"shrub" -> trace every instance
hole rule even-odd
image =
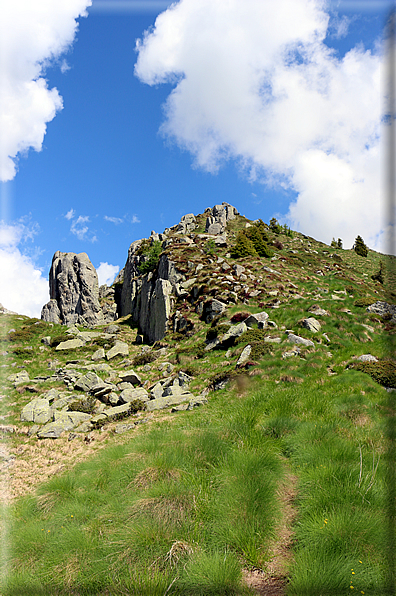
[[[361,307],[367,307],[374,303],[376,301],[369,297],[361,297],[363,298],[358,298],[358,299],[354,301],[354,306]]]
[[[153,352],[149,351],[139,355],[135,356],[132,362],[134,366],[139,366],[147,364],[153,362],[158,359],[158,356]]]
[[[250,256],[257,256],[258,254],[256,250],[252,241],[246,235],[244,231],[239,231],[237,238],[236,243],[231,252],[231,258],[242,258]]]
[[[242,322],[247,319],[250,315],[252,313],[244,312],[236,312],[231,318],[231,323],[238,323]]]
[[[367,257],[368,253],[368,249],[364,242],[364,241],[360,235],[358,235],[355,240],[355,242],[353,248],[356,253],[357,254],[363,257]]]
[[[270,221],[269,223],[269,227],[272,232],[276,234],[281,234],[283,230],[282,231],[282,227],[279,223],[277,219],[273,217]]]
[[[248,239],[252,241],[255,249],[258,255],[265,258],[271,257],[273,253],[272,253],[267,244],[268,238],[265,230],[259,225],[255,224],[251,227],[246,229],[244,233]]]
[[[161,252],[162,252],[162,243],[159,241],[154,241],[146,252],[141,253],[148,259],[138,265],[138,269],[141,274],[145,274],[155,270],[158,264]],[[146,247],[144,250],[146,251]]]
[[[266,337],[266,333],[267,332],[262,329],[250,329],[244,333],[237,339],[236,343],[247,343],[251,344],[253,342],[264,342],[264,338]]]
[[[210,255],[214,255],[216,249],[216,245],[214,240],[212,239],[210,240],[209,240],[205,243],[204,250],[205,254]]]
[[[222,324],[224,325],[218,325],[210,328],[208,331],[206,335],[206,339],[207,341],[211,341],[220,335],[224,334],[225,333],[229,330],[230,326],[228,325]]]
[[[276,239],[273,244],[274,244],[274,245],[278,250],[282,250],[284,247],[281,241],[277,239]]]
[[[380,361],[376,362],[356,362],[350,365],[350,368],[369,374],[376,382],[385,387],[396,387],[396,363],[392,361]]]

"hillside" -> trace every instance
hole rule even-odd
[[[395,313],[393,288],[394,258],[369,250],[367,256],[325,244],[271,222],[251,222],[225,203],[197,216],[186,215],[177,226],[131,244],[126,265],[111,288],[97,288],[89,259],[66,253],[76,272],[89,270],[91,288],[78,291],[77,276],[67,302],[59,293],[60,281],[40,320],[4,312],[0,314],[2,373],[1,417],[3,501],[12,501],[2,522],[10,547],[2,552],[3,595],[30,594],[293,594],[385,594],[389,587],[387,533],[387,459],[394,455],[387,437],[396,377],[393,348]],[[65,264],[61,252],[53,260],[54,281]]]

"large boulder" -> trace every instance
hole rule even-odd
[[[103,323],[103,314],[99,302],[99,291],[97,273],[87,254],[64,253],[57,251],[54,255],[49,275],[50,300],[42,309],[41,318],[46,321],[68,325],[79,324],[90,326]]]

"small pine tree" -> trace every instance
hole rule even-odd
[[[364,242],[363,238],[359,235],[355,238],[355,242],[353,248],[355,252],[359,255],[363,257],[367,257],[368,253],[368,249]]]
[[[337,248],[342,249],[343,247],[343,242],[341,238],[338,238],[337,243]]]
[[[257,252],[252,241],[246,235],[244,231],[239,231],[237,238],[236,243],[231,252],[232,258],[243,258],[249,256],[257,256]]]
[[[144,274],[155,270],[158,264],[161,252],[162,252],[162,243],[159,241],[154,241],[146,253],[142,253],[149,258],[138,265],[138,269],[141,274]]]
[[[270,229],[273,233],[278,234],[282,233],[282,227],[279,223],[277,219],[273,217],[270,221],[269,226]]]
[[[264,257],[271,257],[273,254],[269,248],[266,243],[267,235],[261,232],[258,226],[254,225],[246,230],[245,233],[248,239],[252,241],[255,249],[259,256]]]
[[[334,237],[333,238],[331,242],[331,248],[337,248],[338,246],[336,241]]]

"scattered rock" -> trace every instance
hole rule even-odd
[[[119,376],[122,382],[125,382],[130,383],[133,385],[142,385],[142,382],[140,376],[132,370],[126,370],[128,371],[123,371],[119,373]]]
[[[321,328],[321,324],[315,318],[311,317],[307,318],[302,321],[302,326],[314,333],[317,333]]]
[[[75,349],[83,347],[86,343],[81,339],[75,338],[73,339],[67,340],[58,344],[55,349],[57,350],[55,351],[68,350]]]
[[[365,362],[378,362],[378,358],[370,354],[365,354],[358,357],[357,358],[358,361]]]
[[[243,350],[237,362],[237,366],[241,366],[245,364],[249,359],[252,348],[252,346],[251,345],[247,345]]]
[[[289,343],[300,344],[309,347],[313,347],[314,343],[310,340],[303,338],[292,333],[289,333],[288,338]]]
[[[117,356],[128,356],[129,354],[129,347],[127,343],[125,342],[120,341],[116,341],[114,346],[106,353],[106,359],[109,360]]]
[[[250,315],[244,322],[248,327],[252,327],[257,324],[258,328],[263,328],[266,326],[269,316],[265,311],[258,313]]]
[[[44,424],[51,420],[53,416],[53,411],[49,403],[49,400],[44,398],[35,398],[25,406],[22,410],[20,417],[21,421],[34,422],[38,424]]]

